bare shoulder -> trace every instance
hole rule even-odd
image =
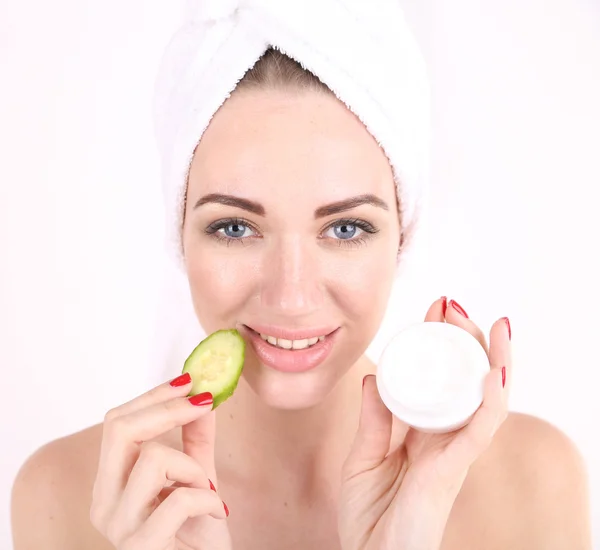
[[[521,491],[529,496],[531,501],[559,495],[563,498],[570,498],[579,501],[587,496],[587,472],[585,462],[579,450],[571,439],[557,427],[542,419],[521,413],[510,413],[504,424],[499,430],[489,453],[489,461],[500,459],[505,463],[505,473],[518,480]],[[484,456],[483,465],[488,460]]]
[[[66,550],[85,548],[92,550],[102,550],[112,548],[93,527],[88,519],[92,490],[96,472],[102,435],[102,425],[100,424],[46,444],[33,453],[20,468],[13,485],[11,499],[12,530],[15,550],[59,549]],[[36,524],[32,530],[32,521]]]
[[[480,543],[485,540],[484,548],[510,548],[516,550],[528,548],[592,550],[587,471],[584,460],[575,444],[565,433],[546,421],[526,414],[511,413],[498,431],[490,448],[472,467],[456,505],[456,515],[476,517],[480,529],[471,531]]]

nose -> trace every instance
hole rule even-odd
[[[277,240],[277,244],[273,245],[264,258],[262,284],[260,292],[261,306],[274,313],[284,314],[288,317],[301,317],[310,316],[318,311],[324,304],[323,284],[319,262],[319,252],[314,243],[309,243],[299,236],[289,236]]]

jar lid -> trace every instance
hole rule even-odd
[[[395,336],[384,350],[378,365],[377,384],[383,402],[396,416],[410,425],[426,429],[439,430],[464,422],[476,411],[483,399],[484,380],[490,369],[487,354],[481,345],[470,333],[455,325],[443,322],[423,322],[408,327]]]

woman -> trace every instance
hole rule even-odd
[[[21,469],[13,490],[13,525],[15,550],[56,550],[270,549],[415,550],[502,549],[587,550],[591,548],[584,467],[578,452],[566,436],[540,419],[506,412],[511,375],[510,324],[507,318],[498,319],[491,328],[489,347],[484,334],[455,300],[435,299],[424,320],[451,322],[472,334],[489,354],[490,366],[483,404],[467,426],[450,434],[428,435],[409,429],[388,412],[377,394],[373,365],[363,354],[380,326],[406,239],[390,161],[364,124],[316,77],[276,49],[269,49],[212,119],[194,153],[187,185],[181,244],[195,311],[206,333],[225,327],[238,328],[249,344],[243,376],[234,395],[213,412],[210,393],[188,398],[190,379],[182,375],[108,412],[104,423],[50,443],[34,454]],[[303,347],[319,336],[313,352],[273,348]],[[260,334],[277,338],[276,346],[264,341]]]

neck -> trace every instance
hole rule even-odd
[[[249,480],[261,487],[285,487],[286,492],[299,496],[308,496],[325,492],[332,494],[339,489],[340,470],[353,442],[358,425],[362,396],[362,377],[375,371],[373,365],[364,355],[339,381],[326,398],[312,407],[298,410],[282,410],[265,405],[242,377],[234,395],[217,410],[217,430],[216,459],[222,473],[239,484]]]

